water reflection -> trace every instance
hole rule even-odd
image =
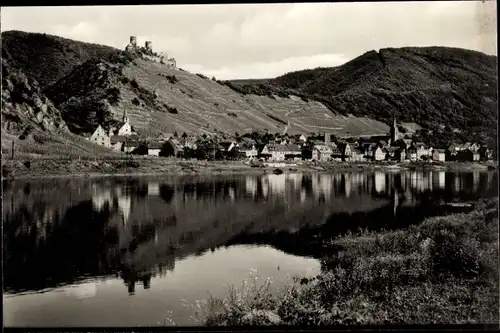
[[[482,197],[497,196],[497,174],[491,172],[447,173],[443,171],[387,173],[377,171],[372,173],[349,172],[332,174],[291,174],[254,176],[198,178],[180,177],[156,178],[131,178],[37,182],[4,182],[4,286],[8,293],[54,288],[90,277],[119,276],[130,295],[136,295],[137,285],[148,291],[151,287],[151,279],[174,271],[176,262],[189,256],[199,255],[222,246],[247,243],[271,245],[286,252],[300,255],[317,256],[308,241],[312,233],[330,236],[360,227],[376,228],[402,227],[401,221],[416,222],[427,214],[436,213],[440,203],[455,200],[470,200]]]

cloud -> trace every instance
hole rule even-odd
[[[210,77],[214,76],[218,79],[224,80],[231,79],[258,78],[270,78],[282,75],[290,72],[307,68],[340,66],[351,59],[339,54],[321,54],[312,56],[293,57],[274,62],[257,62],[244,64],[230,67],[228,66],[223,66],[219,68],[208,68],[198,64],[193,64],[179,65],[184,69],[196,73],[201,73]]]
[[[333,58],[322,58],[317,55],[340,55],[344,58],[352,59],[368,51],[389,47],[416,46],[446,46],[468,48],[496,55],[496,4],[492,1],[428,1],[424,2],[384,2],[266,4],[131,6],[45,7],[2,8],[2,29],[50,33],[69,38],[123,48],[127,45],[129,36],[136,35],[141,44],[146,40],[151,40],[156,51],[163,51],[176,58],[180,66],[203,69],[207,72],[223,76],[241,77],[245,75],[269,77],[293,69],[307,68],[308,64],[312,66],[329,66]]]

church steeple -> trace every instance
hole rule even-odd
[[[394,115],[393,122],[393,123],[391,127],[390,139],[391,143],[392,143],[396,142],[399,138],[399,133],[396,121],[396,117]]]
[[[128,116],[127,111],[125,108],[124,112],[122,120],[123,120],[123,123],[129,123],[129,119]]]

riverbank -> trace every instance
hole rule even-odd
[[[211,174],[257,174],[270,173],[278,168],[284,172],[337,172],[368,171],[379,170],[383,171],[392,170],[396,171],[403,170],[432,170],[455,171],[478,171],[498,168],[496,163],[460,163],[456,162],[436,163],[402,163],[398,164],[382,162],[378,163],[356,162],[311,162],[279,163],[261,163],[257,165],[252,165],[246,161],[204,161],[154,157],[135,156],[133,157],[105,158],[95,159],[91,158],[81,159],[61,159],[41,158],[9,160],[2,161],[2,177],[13,179],[40,178],[122,176],[170,175]]]
[[[476,202],[471,213],[429,218],[419,225],[407,229],[387,232],[362,232],[338,236],[324,242],[325,256],[322,262],[322,273],[313,278],[296,279],[282,290],[272,293],[272,280],[264,280],[254,277],[240,289],[230,289],[224,299],[211,298],[192,306],[202,324],[210,326],[245,325],[316,325],[375,324],[498,324],[499,316],[498,199]]]

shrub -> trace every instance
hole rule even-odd
[[[178,80],[176,76],[174,75],[172,76],[166,76],[167,80],[172,84],[176,84],[174,83],[178,82]]]
[[[139,86],[138,82],[134,79],[133,78],[130,82],[131,86],[134,88],[138,88]]]
[[[122,75],[121,80],[120,78],[121,83],[126,84],[128,84],[130,81],[127,77],[123,76]]]
[[[139,106],[141,104],[138,98],[136,97],[135,96],[132,100],[132,104],[133,104],[137,106]]]
[[[209,80],[207,79],[210,79],[206,76],[200,73],[196,73],[197,76],[201,78]]]
[[[439,230],[434,236],[432,240],[432,244],[429,250],[430,255],[429,259],[433,274],[437,278],[447,277],[451,274],[452,276],[464,278],[471,278],[479,276],[481,258],[480,254],[479,243],[476,239],[464,239],[459,237],[454,233],[447,230]]]

